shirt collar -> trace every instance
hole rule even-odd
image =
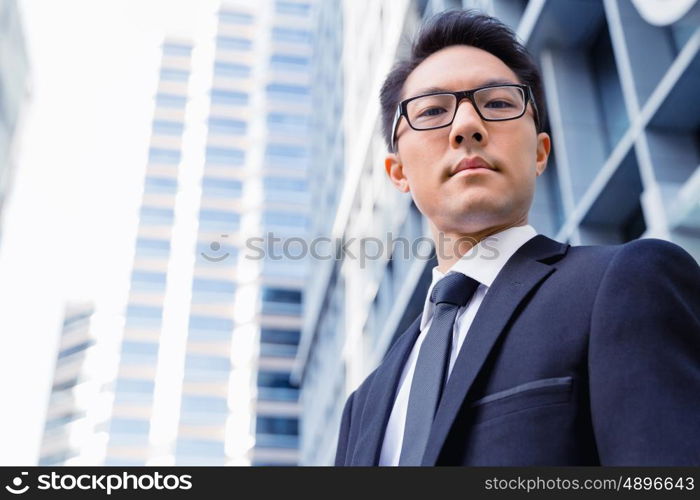
[[[487,287],[490,287],[503,267],[513,254],[525,243],[538,234],[531,225],[523,225],[509,228],[489,236],[484,239],[462,256],[447,272],[459,272],[476,280]],[[432,270],[432,281],[427,293],[424,305],[420,328],[424,329],[431,317],[434,306],[429,299],[434,285],[448,273],[441,273],[436,265]]]

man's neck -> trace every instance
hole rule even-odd
[[[528,223],[527,217],[524,218],[517,221],[494,226],[472,233],[446,232],[440,232],[436,227],[431,224],[431,230],[436,249],[438,261],[438,271],[445,273],[460,259],[475,246],[480,242],[490,236],[501,232],[512,227],[523,226]]]

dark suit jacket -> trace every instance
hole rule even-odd
[[[692,257],[677,245],[657,239],[640,239],[622,245],[569,247],[539,234],[521,247],[508,261],[486,294],[456,360],[435,417],[422,465],[700,465],[700,269]],[[344,408],[335,465],[377,465],[401,370],[419,333],[419,316],[387,353],[382,363],[350,396]]]

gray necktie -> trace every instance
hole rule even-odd
[[[426,448],[434,416],[437,409],[446,378],[454,324],[458,309],[467,303],[478,286],[479,282],[461,273],[450,272],[433,286],[430,300],[436,305],[431,326],[420,348],[413,376],[409,397],[407,413],[399,465],[415,466],[420,465]]]

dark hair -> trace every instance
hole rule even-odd
[[[392,69],[385,80],[380,93],[383,135],[388,148],[392,149],[391,139],[393,122],[396,109],[400,101],[404,83],[411,72],[430,55],[444,48],[454,45],[468,45],[487,51],[500,59],[514,72],[522,83],[530,86],[536,103],[538,114],[538,133],[545,129],[547,120],[542,82],[538,67],[523,45],[518,41],[513,31],[496,18],[471,10],[451,10],[435,14],[421,27],[416,38],[411,47],[409,58],[398,62]]]

